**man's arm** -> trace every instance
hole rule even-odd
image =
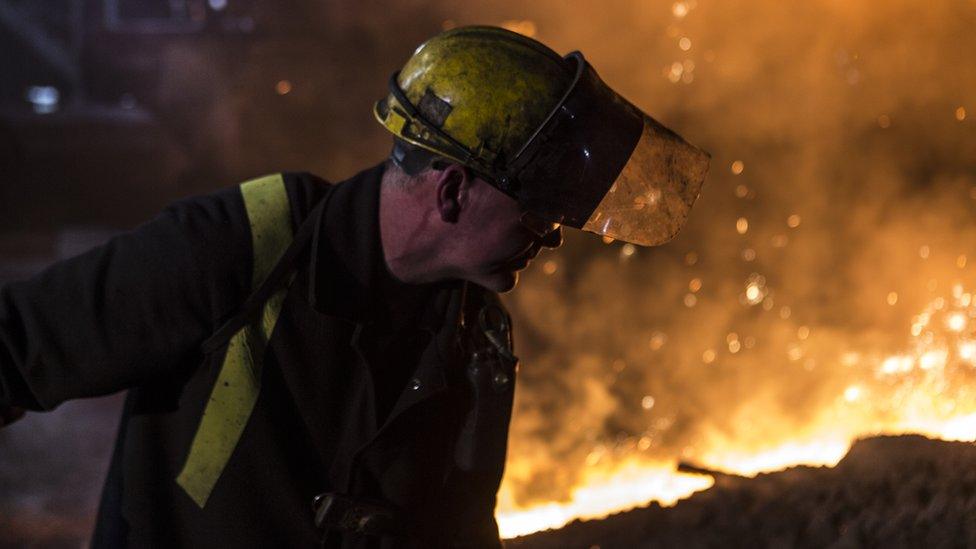
[[[24,409],[15,407],[0,407],[0,428],[1,428],[19,419],[24,415],[25,411]]]
[[[250,285],[251,261],[250,234],[239,189],[235,187],[209,196],[175,203],[152,221],[89,252],[57,264],[29,280],[0,288],[0,410],[19,408],[48,411],[68,399],[97,396],[156,381],[172,382],[200,362],[199,344],[242,302]]]

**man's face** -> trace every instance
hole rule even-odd
[[[461,201],[462,209],[457,221],[457,235],[460,246],[456,247],[453,259],[454,266],[459,272],[459,278],[469,280],[497,292],[505,292],[514,288],[518,280],[519,271],[524,270],[543,247],[555,248],[562,244],[562,236],[560,227],[541,235],[530,229],[522,222],[522,213],[516,201],[480,178],[472,178],[467,188],[467,196]]]

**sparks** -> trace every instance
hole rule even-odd
[[[946,323],[948,329],[954,332],[961,332],[966,328],[967,322],[966,316],[960,312],[956,312],[948,316]]]
[[[747,232],[749,228],[749,224],[748,220],[744,217],[739,217],[736,222],[736,230],[738,234],[743,235]]]

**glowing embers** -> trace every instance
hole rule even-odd
[[[289,94],[293,88],[292,83],[288,80],[283,80],[278,81],[275,85],[275,90],[277,94],[283,96]]]
[[[950,331],[957,332],[961,332],[966,328],[968,321],[967,316],[959,312],[957,312],[950,315],[946,320],[946,325]]]
[[[909,372],[914,368],[915,364],[913,357],[903,356],[890,356],[882,361],[880,369],[880,373],[886,375],[891,375]]]
[[[562,498],[545,498],[519,506],[514,497],[517,482],[506,476],[497,517],[504,538],[560,526],[576,518],[596,518],[653,501],[667,504],[711,485],[711,478],[683,474],[668,457],[709,469],[747,476],[800,465],[831,466],[839,461],[857,438],[882,434],[918,434],[948,440],[975,440],[976,436],[976,308],[972,294],[956,284],[948,295],[938,296],[911,319],[908,340],[893,353],[859,340],[857,348],[825,350],[835,344],[830,328],[790,324],[798,315],[788,307],[780,307],[775,317],[785,322],[779,340],[786,352],[777,367],[800,367],[792,375],[812,375],[815,356],[820,383],[809,386],[824,393],[818,403],[797,416],[781,408],[780,395],[759,392],[746,398],[740,395],[726,416],[699,424],[693,432],[687,432],[689,417],[674,413],[674,399],[665,386],[634,393],[628,403],[639,415],[630,417],[646,430],[621,439],[591,439],[594,445],[577,457],[581,470],[566,463],[549,462],[543,467],[570,478]],[[686,359],[681,368],[727,376],[736,366],[726,360],[742,360],[757,343],[736,331],[725,332],[713,349],[678,351]],[[670,338],[659,330],[648,334],[646,349],[656,357],[685,345],[677,333]],[[509,462],[509,474],[526,481],[542,463],[524,455]],[[757,273],[748,278],[743,296],[758,303],[766,282]],[[690,295],[698,294],[705,284],[697,277],[687,282]],[[764,346],[777,339],[774,329],[763,334]],[[589,406],[586,413],[608,415]],[[618,374],[625,369],[612,367]]]
[[[736,222],[736,230],[738,234],[743,235],[747,233],[749,228],[749,224],[748,219],[744,217],[739,217]]]
[[[924,311],[912,318],[911,334],[915,340],[915,353],[910,357],[902,357],[897,360],[902,365],[896,369],[892,364],[894,358],[890,358],[882,364],[882,373],[907,372],[916,366],[922,370],[943,369],[957,361],[973,365],[976,358],[976,340],[973,333],[971,320],[976,316],[976,309],[973,305],[972,294],[964,291],[961,285],[956,284],[952,290],[952,295],[949,299],[938,297],[931,301]]]
[[[879,433],[916,433],[949,440],[976,440],[976,390],[972,389],[976,376],[976,344],[971,327],[971,320],[976,314],[971,294],[957,284],[949,297],[935,297],[924,310],[912,318],[910,351],[876,358],[853,354],[847,366],[866,368],[874,373],[873,379],[866,379],[856,386],[861,392],[851,399],[850,387],[844,391],[843,398],[850,409],[839,413],[860,428],[860,435]]]
[[[694,81],[694,70],[696,65],[692,59],[686,59],[683,61],[675,61],[669,66],[665,68],[664,73],[670,82],[675,83],[681,82],[688,84]],[[686,38],[682,39],[689,41],[681,43],[686,44],[690,49],[690,40]]]
[[[756,273],[752,273],[746,281],[744,292],[740,296],[740,301],[744,304],[753,305],[757,305],[763,302],[769,292],[766,286],[766,278]]]
[[[972,295],[956,284],[949,297],[936,297],[912,320],[907,352],[884,355],[852,351],[841,354],[834,370],[837,382],[835,399],[799,425],[763,414],[762,402],[751,405],[730,423],[729,430],[713,429],[699,446],[701,453],[692,459],[712,469],[747,475],[798,465],[832,465],[842,458],[855,438],[880,434],[918,434],[948,440],[976,440],[976,343],[971,322],[976,316]],[[806,341],[811,335],[810,329],[800,326],[796,333],[797,339]]]
[[[727,335],[726,340],[727,345],[730,353],[735,354],[739,352],[742,347],[742,344],[739,339],[738,334],[732,332]]]
[[[847,387],[844,391],[843,396],[844,400],[848,402],[855,402],[861,398],[863,394],[863,390],[860,386],[856,385],[852,385]]]
[[[621,246],[620,253],[620,260],[627,260],[634,256],[637,251],[636,245],[630,243],[626,243]]]
[[[667,341],[667,335],[662,332],[655,332],[650,339],[648,344],[649,348],[653,351],[658,351],[663,348]]]
[[[972,364],[976,361],[976,341],[965,341],[958,344],[957,351],[959,358]]]
[[[674,18],[680,20],[686,17],[697,5],[697,0],[689,0],[687,1],[679,1],[672,4],[671,11]]]

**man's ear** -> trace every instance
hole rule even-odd
[[[452,163],[439,172],[436,182],[437,196],[437,205],[442,221],[449,223],[456,223],[467,198],[466,194],[470,183],[468,171],[461,164]]]

